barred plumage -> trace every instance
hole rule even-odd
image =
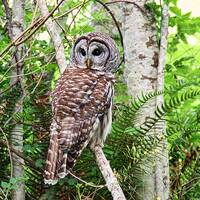
[[[52,101],[53,117],[50,132],[51,130],[50,141],[44,175],[45,183],[51,184],[55,184],[59,178],[63,178],[74,165],[77,159],[87,144],[94,145],[96,144],[103,145],[103,141],[105,140],[111,126],[112,116],[111,108],[112,104],[114,76],[111,72],[110,66],[113,66],[112,69],[116,68],[120,62],[116,58],[119,53],[113,41],[109,37],[104,35],[100,39],[100,33],[91,33],[86,36],[79,37],[74,46],[72,56],[72,62],[62,75],[58,81],[54,92]],[[76,54],[82,51],[82,57],[80,62],[75,59],[80,58]],[[107,46],[104,49],[103,45],[110,40],[110,45],[106,43]],[[84,37],[84,41],[81,45],[79,44]],[[104,62],[97,59],[97,57],[103,59]],[[113,58],[116,61],[114,66]],[[84,54],[82,49],[86,49]],[[107,51],[109,48],[109,53],[103,51]],[[99,44],[103,40],[103,44]],[[90,55],[90,47],[92,51]],[[100,55],[98,51],[102,51]]]

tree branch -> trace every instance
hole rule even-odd
[[[124,200],[126,199],[120,186],[112,170],[108,161],[105,156],[101,146],[97,146],[99,145],[93,147],[95,148],[91,149],[93,150],[95,154],[97,163],[102,174],[106,182],[106,186],[107,186],[109,191],[111,192],[113,199],[114,200]]]
[[[26,162],[26,164],[37,171],[42,172],[41,169],[40,169],[36,166],[34,161],[31,159],[27,157],[25,157],[21,151],[15,149],[10,145],[8,145],[6,141],[0,140],[0,145],[3,146],[7,147],[8,149],[8,151],[12,152],[12,154],[14,153],[15,154]]]
[[[121,59],[121,62],[120,62],[118,67],[121,66],[121,65],[124,61],[124,57],[125,57],[124,53],[124,49],[123,36],[121,30],[117,21],[114,15],[110,9],[106,4],[107,3],[103,3],[101,0],[97,0],[95,1],[102,5],[104,9],[109,13],[112,18],[112,19],[114,22],[119,33],[121,45],[123,49],[123,55]]]
[[[48,14],[48,15],[38,19],[33,22],[35,23],[33,23],[24,31],[17,37],[7,46],[5,48],[0,54],[0,58],[1,56],[3,60],[3,57],[2,56],[7,52],[8,52],[9,49],[14,46],[17,46],[23,43],[33,35],[47,20],[51,17],[61,4],[64,0],[60,0],[62,1],[49,13]]]
[[[66,67],[67,67],[67,63],[65,57],[64,51],[64,47],[62,41],[62,40],[57,30],[57,28],[55,23],[50,17],[45,23],[45,24],[50,35],[53,41],[54,46],[56,53],[56,59],[61,73],[63,73]],[[38,0],[38,5],[41,13],[43,17],[50,15],[45,1],[43,0]]]

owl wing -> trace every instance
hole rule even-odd
[[[94,71],[87,69],[82,69],[68,68],[66,70],[58,81],[53,96],[52,106],[53,112],[53,118],[50,130],[51,132],[50,137],[50,141],[44,175],[45,183],[51,184],[55,184],[58,178],[63,178],[74,165],[77,158],[93,136],[99,126],[99,122],[103,119],[103,116],[108,114],[111,107],[113,91],[113,75],[107,73]]]

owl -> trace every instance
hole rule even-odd
[[[44,172],[44,182],[47,184],[55,184],[61,178],[65,177],[73,167],[77,159],[83,150],[88,144],[92,147],[99,145],[103,147],[103,144],[110,130],[112,121],[112,100],[114,92],[113,88],[114,82],[114,76],[113,74],[119,65],[120,58],[118,49],[115,44],[114,40],[108,36],[101,33],[94,32],[80,37],[76,40],[72,49],[70,63],[57,82],[55,89],[52,95],[52,109],[53,113],[52,122],[50,128],[50,141],[47,156],[46,164]]]

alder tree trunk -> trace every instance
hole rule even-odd
[[[142,93],[146,94],[149,92],[155,91],[158,89],[163,89],[163,85],[158,84],[158,80],[163,82],[164,76],[158,78],[158,73],[159,51],[158,44],[156,36],[157,32],[156,27],[156,23],[153,17],[153,13],[151,13],[145,9],[144,5],[146,1],[144,0],[139,0],[133,2],[138,5],[124,4],[123,6],[124,18],[122,23],[123,37],[124,41],[125,61],[125,70],[124,74],[128,87],[129,94],[136,98],[142,94]],[[164,141],[165,147],[159,155],[154,155],[153,162],[152,161],[148,163],[147,171],[151,173],[144,173],[143,178],[143,186],[142,190],[137,192],[142,196],[142,199],[149,200],[156,199],[165,200],[169,198],[169,185],[168,162],[168,153],[166,149],[166,141]],[[159,98],[159,102],[156,98],[154,100],[149,102],[143,109],[141,113],[138,117],[138,124],[143,123],[147,117],[151,116],[155,116],[154,112],[157,105],[163,102],[163,98]],[[164,128],[164,122],[161,126],[159,123],[159,130],[154,130],[154,134],[159,135],[163,134]]]
[[[157,32],[155,19],[153,17],[153,13],[145,9],[146,0],[138,0],[125,2],[121,1],[117,2],[113,0],[107,5],[115,17],[122,32],[125,58],[125,66],[124,77],[127,84],[129,94],[136,98],[142,94],[146,94],[153,91],[159,90],[159,91],[164,89],[164,71],[166,48],[159,57],[159,48],[157,38]],[[165,137],[161,143],[162,148],[159,153],[160,156],[154,155],[153,162],[145,163],[146,169],[149,173],[148,174],[144,172],[141,182],[144,183],[142,187],[137,189],[136,194],[138,198],[146,200],[152,200],[154,199],[165,200],[169,199],[169,170],[167,144]],[[148,116],[155,116],[154,113],[156,106],[163,104],[163,97],[161,95],[148,103],[143,109],[141,113],[137,118],[138,125],[143,123]],[[116,34],[117,30],[115,24],[113,23],[103,27],[96,24],[95,28],[96,30],[106,32],[110,34]],[[159,130],[153,130],[153,133],[162,137],[165,126],[164,122],[159,124]],[[93,7],[93,11],[97,10],[101,7],[98,5]],[[163,37],[166,39],[167,35]],[[160,62],[163,57],[164,59]]]
[[[16,97],[15,107],[13,112],[13,116],[17,115],[21,117],[23,116],[23,101],[25,94],[23,83],[23,69],[24,45],[23,44],[14,47],[11,63],[12,66],[11,71],[11,75],[10,86],[14,85],[16,93],[19,93],[19,98]],[[6,16],[8,21],[7,24],[7,30],[10,38],[13,42],[23,31],[24,17],[24,6],[25,0],[13,0],[10,10],[7,0],[2,0],[5,8]],[[25,200],[25,195],[24,172],[24,167],[23,169],[24,162],[23,158],[19,156],[12,152],[12,166],[13,178],[16,178],[18,180],[16,189],[14,189],[12,195],[12,199],[17,200]],[[10,134],[10,142],[11,148],[21,153],[23,152],[23,124],[17,122],[11,118],[11,122],[15,124]]]

